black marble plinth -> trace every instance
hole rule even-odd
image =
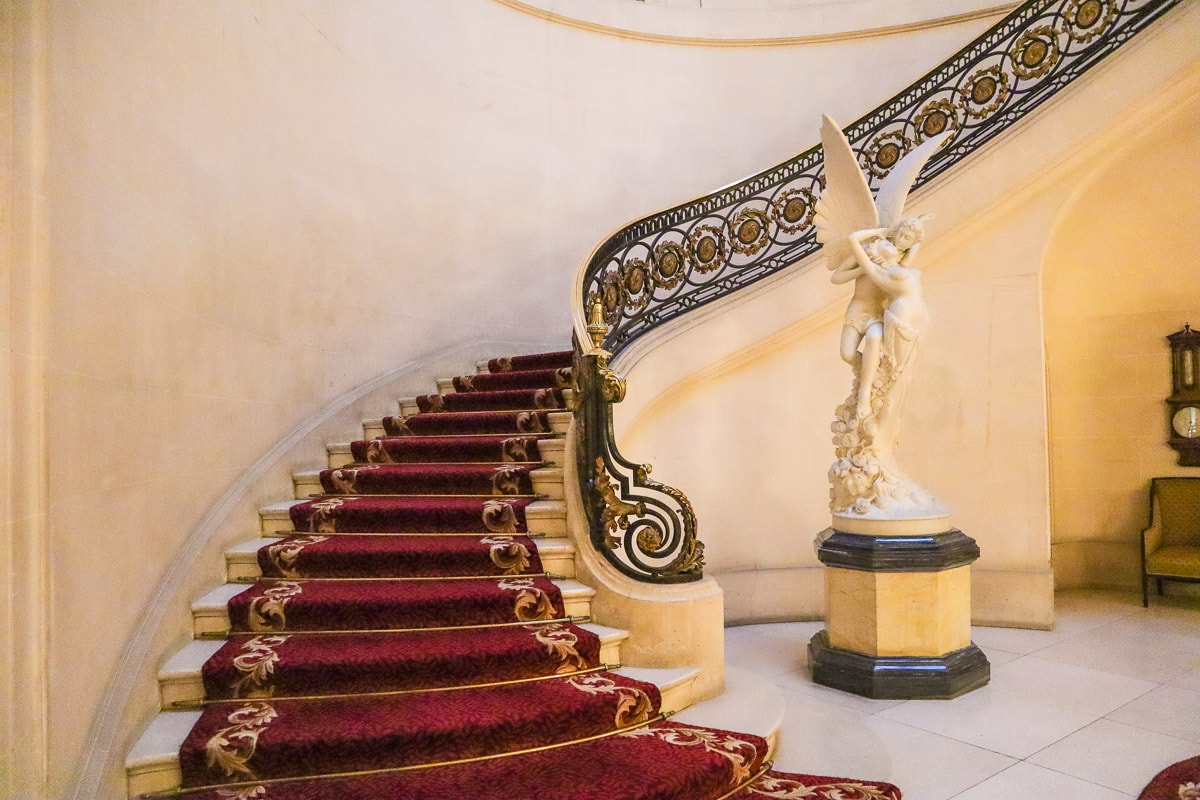
[[[827,566],[875,572],[927,572],[947,570],[971,564],[979,557],[980,551],[975,541],[956,528],[942,533],[898,536],[853,534],[829,528],[819,536],[818,558]]]
[[[808,647],[813,682],[874,699],[946,699],[956,697],[987,684],[990,679],[990,665],[982,651],[973,644],[940,656],[874,656],[829,645],[827,631],[823,630],[813,636]]]

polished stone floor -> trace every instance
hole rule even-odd
[[[1090,800],[1130,800],[1165,766],[1200,753],[1200,599],[1152,598],[1150,609],[1143,609],[1139,595],[1090,591],[1060,593],[1056,599],[1057,623],[1052,632],[982,627],[973,629],[973,639],[986,653],[993,667],[991,684],[952,701],[887,701],[866,699],[813,684],[807,667],[806,642],[824,624],[811,622],[741,626],[726,629],[726,664],[759,674],[783,689],[786,707],[776,768],[790,771],[888,780],[900,786],[907,800],[1040,800],[1044,798],[1086,798]]]

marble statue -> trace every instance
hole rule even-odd
[[[929,138],[898,161],[883,181],[875,198],[846,138],[830,117],[824,117],[822,128],[826,185],[817,203],[814,221],[835,285],[854,281],[854,293],[847,307],[841,335],[840,355],[854,371],[851,395],[837,408],[832,428],[836,459],[830,470],[831,508],[835,515],[887,519],[928,518],[948,515],[950,511],[899,470],[894,456],[905,397],[912,380],[913,363],[929,321],[918,268],[913,263],[922,242],[926,217],[904,217],[904,204],[920,169],[949,136]]]

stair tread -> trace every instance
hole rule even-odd
[[[147,728],[131,749],[125,763],[127,770],[177,763],[180,749],[203,713],[189,710],[169,710],[156,713]],[[650,679],[636,678],[662,689],[668,688],[670,681],[679,680],[675,670],[664,670],[660,673],[654,671],[645,673]],[[614,674],[622,675],[627,671],[623,669]],[[663,684],[656,683],[655,679],[664,680]]]
[[[226,609],[229,600],[247,590],[252,585],[233,583],[225,583],[214,588],[195,600],[192,604],[193,611],[209,611]],[[551,579],[551,581],[558,587],[564,598],[589,598],[595,595],[595,589],[573,579]],[[267,578],[267,582],[287,582],[286,578]],[[505,576],[498,576],[494,580],[505,580]],[[509,578],[522,576],[509,576]]]
[[[226,549],[225,554],[227,561],[241,563],[257,563],[257,554],[260,549],[283,541],[288,536],[260,537],[243,541]],[[539,552],[543,555],[573,554],[576,550],[575,545],[565,538],[540,538],[535,540]],[[426,534],[431,538],[436,538],[437,534]],[[350,534],[345,538],[352,538],[355,534]],[[494,534],[480,534],[481,536]]]

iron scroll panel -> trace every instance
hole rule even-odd
[[[703,567],[703,544],[697,539],[695,515],[688,499],[678,490],[649,479],[650,466],[633,463],[622,456],[616,447],[612,426],[612,404],[624,396],[624,382],[607,368],[608,356],[604,352],[583,354],[577,342],[574,369],[577,436],[576,463],[580,492],[588,518],[592,546],[619,571],[639,581],[655,583],[682,583],[701,579]]]
[[[610,237],[596,250],[585,269],[582,300],[586,309],[598,298],[609,330],[602,347],[615,354],[653,328],[716,299],[738,291],[818,251],[812,219],[814,206],[822,184],[820,146],[816,146],[777,166],[707,196],[636,221]],[[1032,111],[1177,4],[1180,0],[1030,0],[913,85],[849,127],[846,133],[873,188],[906,152],[928,137],[952,130],[951,144],[931,158],[917,185],[940,175]]]

